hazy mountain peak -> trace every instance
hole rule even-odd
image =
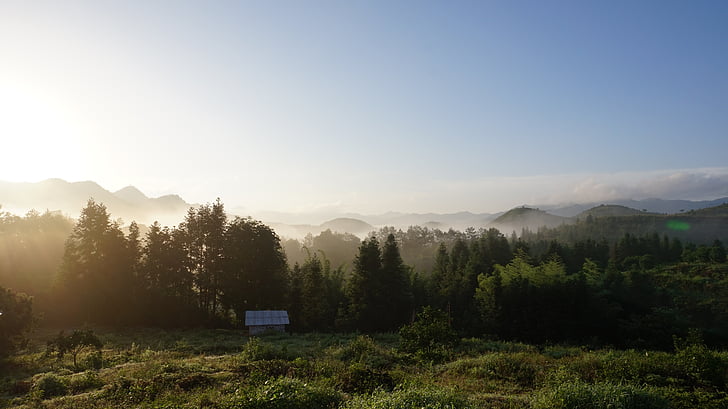
[[[342,217],[325,222],[321,226],[322,229],[330,229],[331,231],[343,233],[348,232],[357,235],[364,235],[374,230],[374,226],[361,220],[352,218]]]
[[[601,204],[603,205],[596,206],[582,212],[576,217],[581,218],[585,218],[591,215],[593,217],[605,217],[630,216],[642,214],[646,214],[646,212],[626,206],[613,204]]]
[[[123,188],[113,193],[116,196],[131,203],[139,203],[148,200],[148,197],[138,189],[135,187],[130,185]]]
[[[22,183],[4,182],[0,183],[0,202],[3,208],[21,215],[31,209],[50,210],[59,210],[64,213],[75,217],[91,198],[107,207],[113,218],[120,218],[128,222],[134,220],[143,223],[149,223],[156,220],[168,225],[180,222],[190,205],[176,195],[170,195],[155,199],[149,198],[135,187],[129,186],[113,193],[92,181],[68,182],[62,179],[54,178],[35,183]]]
[[[508,233],[514,231],[518,233],[524,228],[532,230],[536,230],[541,227],[554,227],[571,221],[570,219],[563,217],[551,214],[541,209],[522,206],[511,209],[495,219],[490,225],[497,228],[504,233]]]

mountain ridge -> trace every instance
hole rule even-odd
[[[717,206],[728,202],[728,197],[698,201],[662,199],[655,198],[640,200],[627,199],[600,203],[532,206],[526,205],[495,213],[479,213],[468,211],[445,213],[409,213],[392,211],[373,215],[354,213],[324,213],[300,214],[280,212],[261,212],[257,214],[242,214],[242,208],[233,208],[227,211],[232,215],[252,216],[274,227],[280,235],[302,237],[309,233],[318,233],[327,229],[364,236],[379,227],[388,226],[405,229],[411,226],[421,226],[433,229],[445,230],[451,228],[461,231],[469,227],[478,228],[495,227],[505,233],[513,231],[520,232],[522,228],[537,229],[543,226],[552,227],[586,217],[589,211],[594,217],[596,212],[607,212],[609,216],[650,214],[677,214]],[[0,181],[0,203],[3,211],[58,210],[69,215],[77,215],[90,198],[105,204],[113,217],[128,221],[135,220],[141,223],[150,223],[156,220],[168,225],[174,225],[182,221],[186,212],[193,204],[188,203],[178,195],[172,194],[155,197],[149,197],[136,187],[129,185],[112,193],[93,181],[68,182],[62,179],[52,178],[37,182],[10,182]],[[522,217],[516,217],[520,212]]]

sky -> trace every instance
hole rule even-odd
[[[311,212],[326,209],[336,212],[498,212],[518,205],[603,201],[626,198],[709,199],[728,196],[728,2],[715,1],[355,1],[4,1],[0,3],[0,180],[29,183],[55,177],[71,181],[93,180],[112,191],[132,184],[150,196],[175,193],[192,203],[212,202],[219,196],[227,206],[251,211]]]

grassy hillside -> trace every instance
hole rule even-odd
[[[728,354],[709,350],[698,343],[682,342],[677,352],[589,350],[572,347],[550,346],[540,347],[478,339],[462,339],[442,364],[423,362],[398,350],[398,335],[365,336],[323,334],[279,335],[248,339],[238,331],[206,330],[173,331],[153,330],[129,330],[120,332],[96,329],[105,346],[101,351],[88,350],[80,352],[77,366],[67,357],[48,356],[43,353],[45,342],[56,334],[50,331],[36,334],[27,351],[3,363],[0,387],[0,405],[14,407],[75,408],[307,408],[607,408],[663,408],[725,408],[728,403],[726,384]]]

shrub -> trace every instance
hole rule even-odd
[[[394,381],[391,375],[385,372],[381,372],[369,369],[360,364],[354,364],[340,377],[339,388],[343,391],[349,393],[370,393],[378,389],[390,391],[394,388]]]
[[[671,387],[669,388],[660,388],[660,394],[670,401],[670,409],[692,409],[696,408],[705,409],[723,409],[728,408],[728,393],[712,390],[708,390],[695,388],[691,388],[687,390],[678,388]]]
[[[392,392],[380,391],[370,395],[357,395],[343,406],[344,409],[409,409],[413,408],[424,409],[465,409],[470,407],[466,399],[461,395],[451,391],[432,387],[423,387],[421,388],[399,389]]]
[[[601,370],[598,375],[598,379],[614,383],[618,383],[624,381],[628,381],[634,383],[646,383],[657,386],[664,385],[671,379],[684,378],[684,374],[681,374],[680,368],[675,365],[675,360],[673,355],[665,352],[611,351],[601,356]]]
[[[532,409],[578,409],[582,408],[605,409],[662,409],[668,407],[667,401],[652,390],[631,385],[607,383],[588,384],[580,382],[567,382],[544,390],[535,397],[532,403]]]
[[[271,345],[260,340],[260,338],[254,337],[250,337],[248,341],[243,348],[243,350],[240,355],[243,360],[250,361],[269,360],[283,358],[283,354]]]
[[[357,337],[344,346],[334,350],[333,356],[339,360],[350,363],[357,363],[365,365],[372,368],[379,369],[389,367],[394,363],[395,358],[391,351],[378,345],[370,336],[362,335]]]
[[[105,396],[110,399],[123,402],[129,404],[136,404],[145,401],[153,401],[159,394],[163,386],[163,382],[153,380],[141,379],[131,379],[123,377],[113,383],[109,388],[105,389]]]
[[[233,399],[231,406],[237,409],[333,409],[338,407],[342,400],[342,395],[331,388],[313,386],[296,379],[280,378],[273,381],[268,381],[256,388]]]
[[[68,393],[68,388],[65,382],[59,377],[53,374],[44,374],[35,381],[31,389],[31,394],[36,395],[42,399],[47,399],[52,397],[64,395]]]
[[[508,354],[506,353],[492,353],[477,358],[463,359],[451,363],[446,366],[446,371],[461,375],[465,375],[483,379],[493,379],[504,380],[516,383],[522,386],[528,387],[533,386],[545,367],[545,360],[544,356],[525,353]]]
[[[60,360],[67,353],[71,354],[73,358],[73,364],[77,369],[77,356],[82,350],[88,347],[95,348],[98,352],[104,344],[95,336],[91,330],[83,331],[76,330],[70,335],[66,336],[62,330],[54,339],[47,342],[47,355],[56,352]]]
[[[401,339],[400,350],[406,353],[414,354],[417,359],[421,361],[432,362],[442,362],[450,356],[453,348],[457,342],[457,337],[455,332],[452,328],[446,314],[442,311],[427,306],[418,314],[415,322],[410,325],[403,326],[399,331]]]
[[[103,357],[101,351],[95,351],[82,358],[79,367],[85,369],[90,370],[88,369],[97,370],[103,368]]]
[[[275,378],[285,376],[291,372],[293,367],[291,362],[274,358],[273,360],[258,360],[241,364],[234,369],[234,371],[248,378],[262,379]]]
[[[485,338],[465,338],[460,340],[460,341],[456,348],[457,352],[468,355],[481,355],[490,352],[537,352],[537,348],[531,345],[514,342],[497,341]]]
[[[101,388],[104,384],[102,380],[101,380],[95,372],[87,371],[77,376],[74,376],[70,379],[68,387],[71,392],[75,394],[86,391]]]
[[[728,371],[728,362],[726,362],[717,354],[706,347],[702,342],[693,343],[680,347],[675,355],[676,365],[685,375],[688,381],[695,386],[714,386],[723,389],[726,385],[726,374]]]

